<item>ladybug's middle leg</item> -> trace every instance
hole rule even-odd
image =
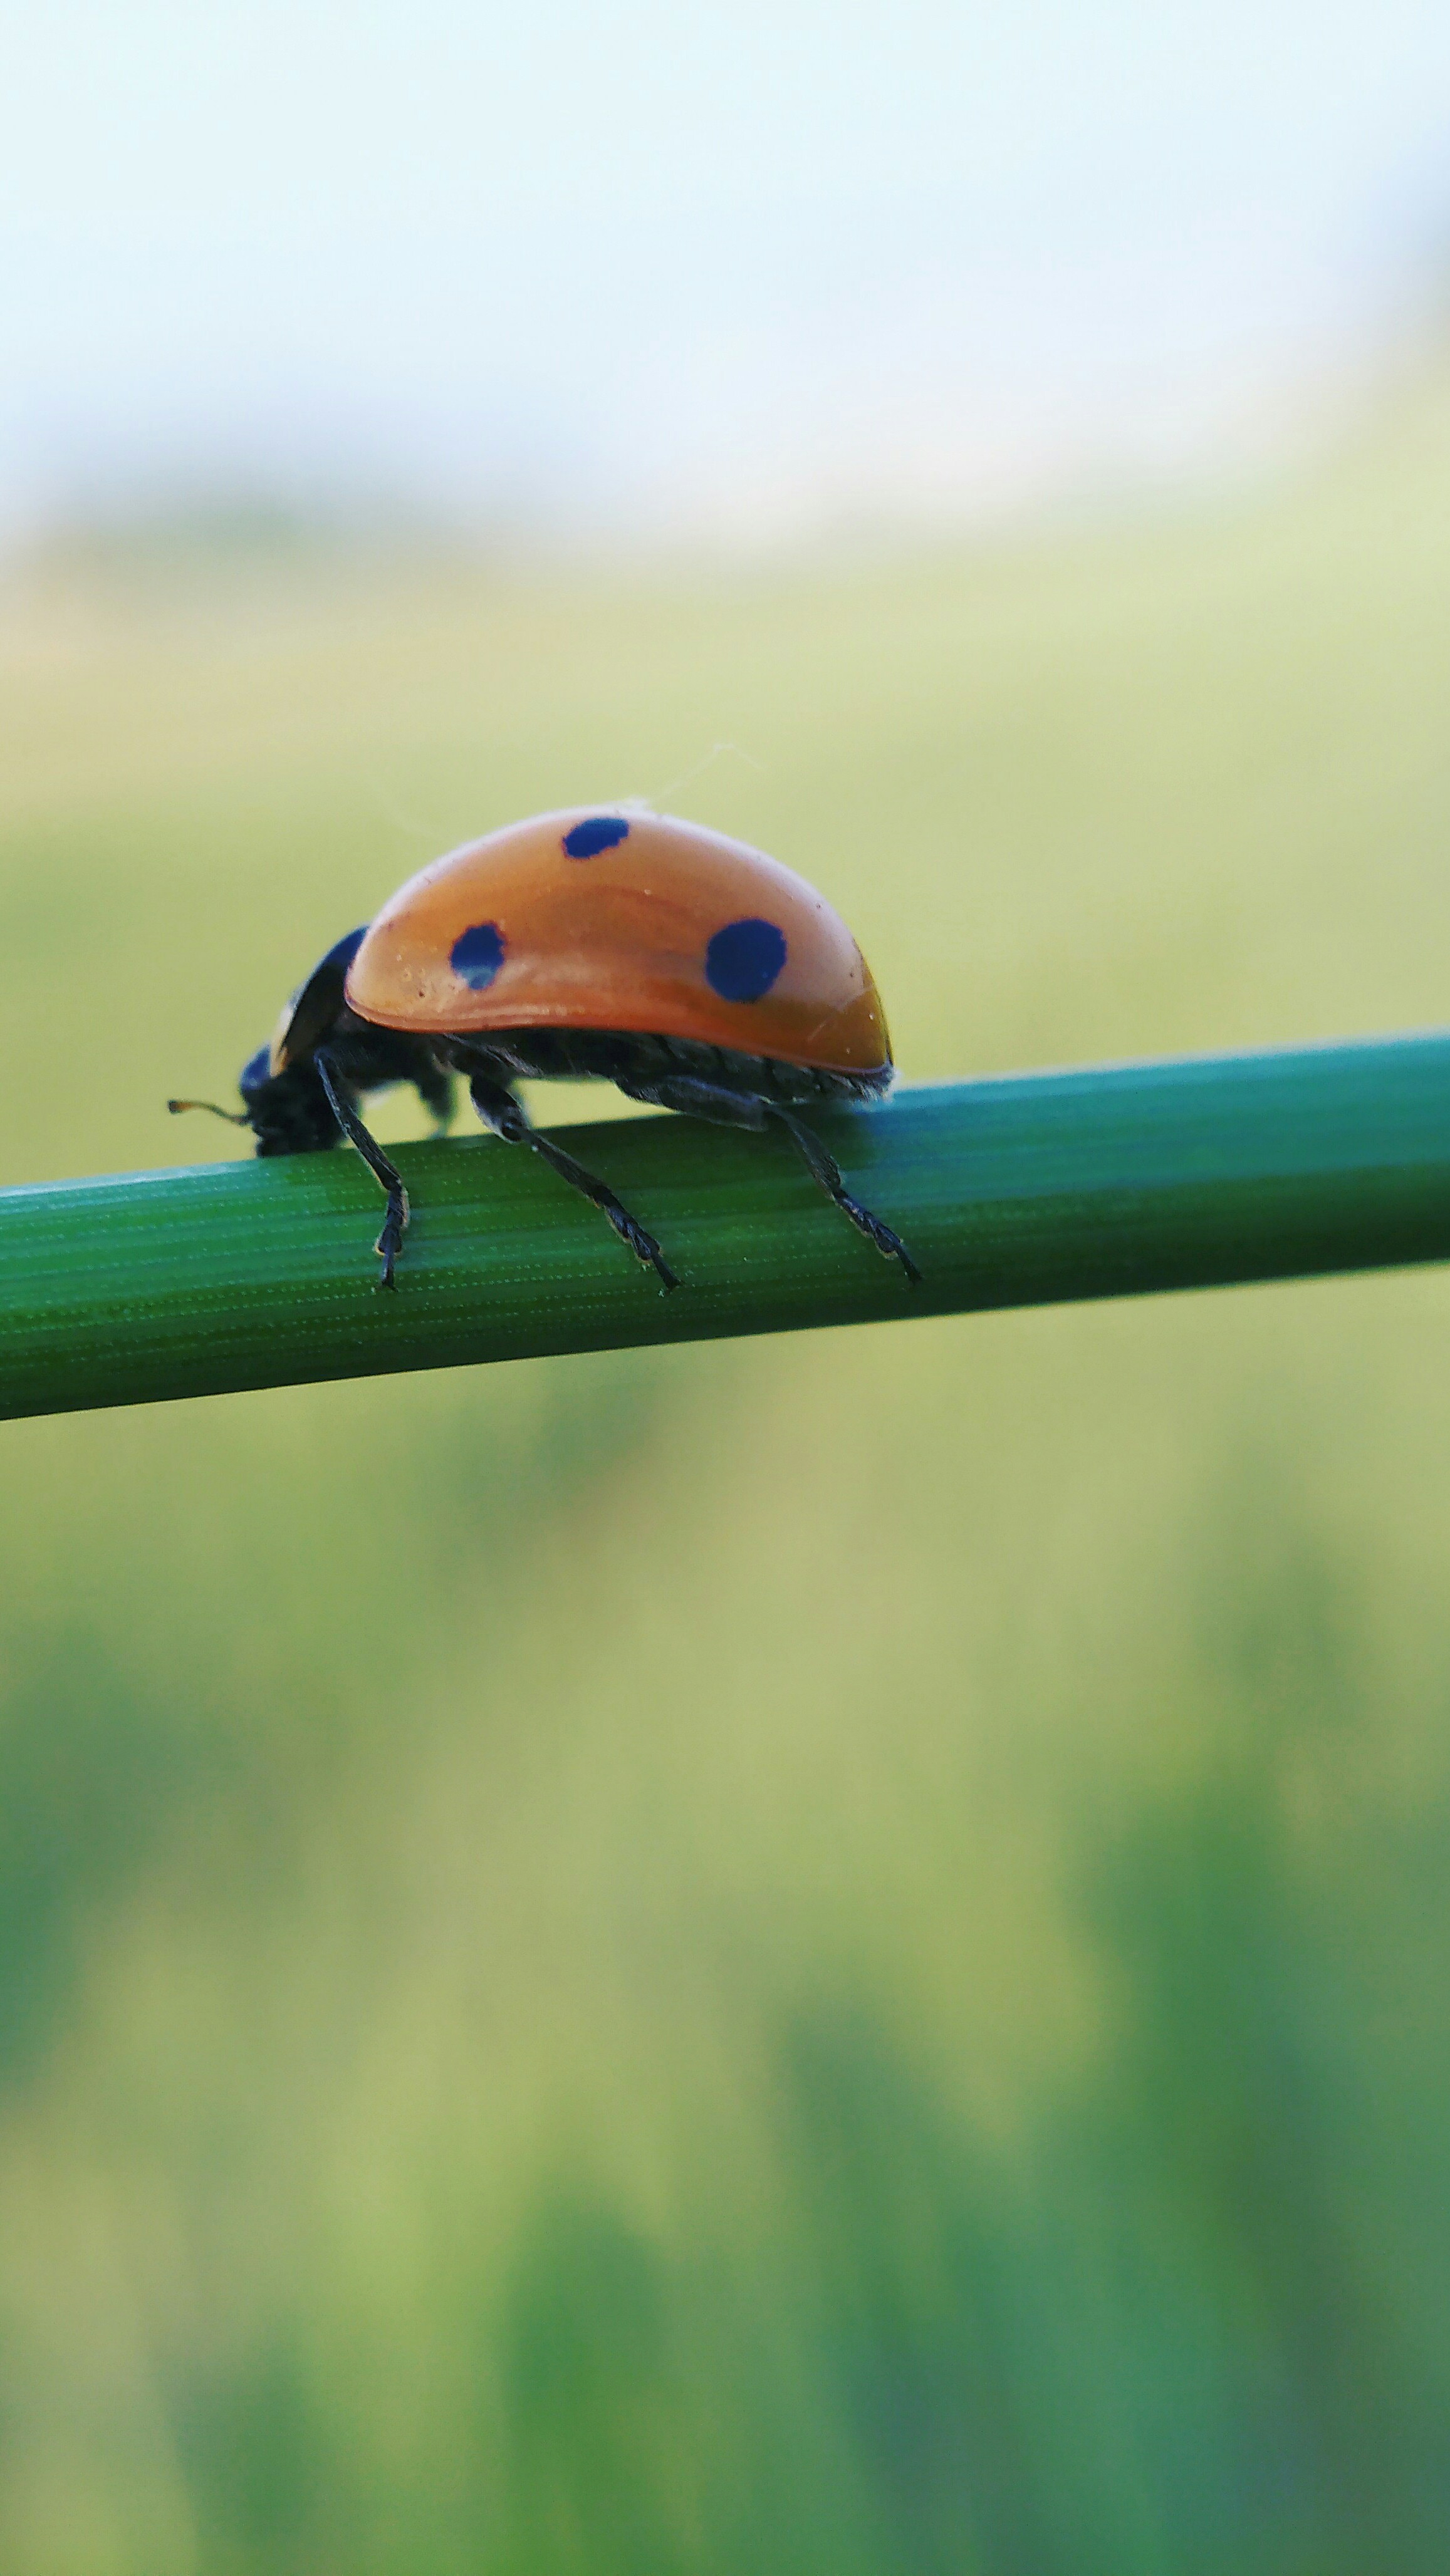
[[[762,1132],[773,1119],[784,1127],[821,1188],[883,1256],[897,1260],[910,1284],[919,1285],[923,1276],[898,1235],[847,1191],[841,1171],[826,1147],[805,1122],[778,1103],[756,1094],[738,1093],[693,1076],[679,1075],[638,1083],[616,1077],[619,1088],[632,1098],[718,1123]]]
[[[395,1289],[394,1266],[410,1216],[407,1193],[401,1175],[352,1108],[340,1072],[320,1049],[312,1056],[334,1117],[387,1194],[387,1206],[383,1225],[374,1248],[383,1261],[379,1289]]]
[[[504,1141],[525,1143],[563,1179],[598,1207],[643,1265],[654,1267],[666,1293],[678,1285],[677,1275],[668,1266],[657,1242],[628,1212],[613,1192],[552,1140],[532,1129],[522,1106],[505,1084],[479,1072],[470,1077],[470,1096],[481,1121]]]

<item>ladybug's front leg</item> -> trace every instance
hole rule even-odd
[[[408,1196],[400,1174],[367,1129],[350,1104],[339,1070],[320,1049],[312,1058],[338,1124],[361,1155],[387,1194],[387,1207],[383,1225],[374,1247],[383,1262],[378,1288],[395,1289],[394,1267],[410,1217]]]

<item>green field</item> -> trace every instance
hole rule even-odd
[[[14,2576],[1219,2576],[1441,2576],[1450,2506],[1450,1284],[1427,1273],[379,1381],[5,1426],[0,1641],[0,2568]],[[313,957],[435,851],[533,808],[637,793],[761,843],[820,883],[856,927],[884,990],[905,1078],[1442,1023],[1450,994],[1450,403],[1428,388],[1311,475],[1209,505],[889,561],[649,574],[375,557],[77,556],[15,574],[0,594],[6,1181],[186,1160],[235,1140],[166,1119],[168,1092],[222,1092]]]

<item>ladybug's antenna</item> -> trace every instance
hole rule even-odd
[[[182,1099],[169,1099],[166,1105],[172,1115],[194,1110],[204,1110],[230,1123],[241,1125],[250,1125],[251,1121],[247,1113],[230,1112],[215,1104],[205,1101]]]

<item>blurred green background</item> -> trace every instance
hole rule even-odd
[[[1450,2023],[1450,1285],[1434,1272],[299,1390],[5,1427],[0,1655],[0,2561],[9,2576],[495,2570],[502,2576],[1407,2576],[1444,2567],[1450,2499]],[[1437,1023],[1450,987],[1450,398],[1428,380],[1317,469],[1213,503],[921,553],[712,571],[532,570],[437,554],[209,544],[53,553],[0,590],[4,717],[3,1172],[7,1182],[195,1157],[166,1094],[224,1090],[310,961],[427,856],[534,808],[635,792],[761,843],[820,883],[856,926],[885,991],[905,1078]]]

